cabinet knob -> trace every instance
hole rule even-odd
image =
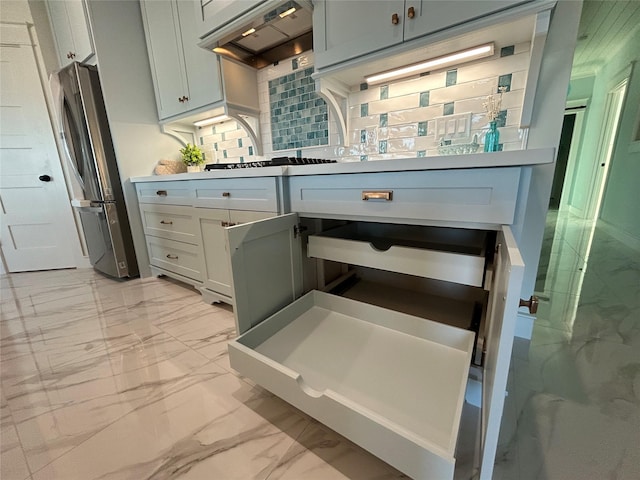
[[[413,19],[415,16],[415,10],[413,6],[412,6],[408,8],[407,15],[409,19]]]
[[[184,102],[183,97],[178,97],[178,101],[181,103],[182,103]]]
[[[399,24],[399,17],[397,13],[394,13],[392,16],[392,24],[395,25]]]
[[[166,258],[174,260],[176,260],[180,257],[174,255],[168,254],[167,253]]]
[[[529,311],[530,314],[536,314],[538,309],[539,301],[538,297],[532,295],[529,300],[520,299],[519,303],[519,307],[527,307]]]
[[[75,58],[76,54],[72,52],[68,52],[66,56],[68,59],[72,59]]]
[[[221,221],[221,225],[222,227],[226,227],[230,226],[229,222],[225,221]]]
[[[222,192],[222,196],[224,197],[228,197],[227,198],[231,196],[231,193],[229,192]]]

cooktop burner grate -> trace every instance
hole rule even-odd
[[[275,157],[270,160],[236,163],[206,164],[205,170],[227,169],[250,168],[276,166],[305,165],[331,163],[337,163],[337,161],[335,160],[308,158],[284,157]]]

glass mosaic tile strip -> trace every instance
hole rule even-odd
[[[272,147],[274,151],[298,148],[328,144],[328,112],[326,102],[315,93],[315,82],[312,78],[313,68],[309,67],[269,81],[269,95],[272,141]]]

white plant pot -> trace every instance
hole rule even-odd
[[[200,172],[202,171],[202,167],[199,165],[187,165],[187,172],[190,173]]]

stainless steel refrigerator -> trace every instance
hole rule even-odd
[[[71,203],[79,212],[89,257],[94,268],[110,276],[120,278],[138,276],[138,268],[121,183],[97,70],[95,66],[83,65],[75,62],[52,75],[51,80],[52,89],[58,97],[58,116],[65,153],[71,169],[82,191],[83,198],[77,198]]]

